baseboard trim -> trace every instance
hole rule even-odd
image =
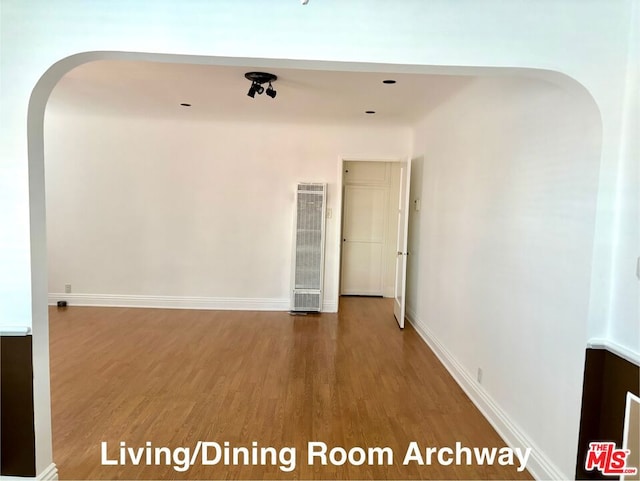
[[[220,310],[276,311],[290,311],[290,299],[266,298],[220,298],[198,297],[166,296],[143,296],[125,295],[62,293],[48,293],[48,304],[55,306],[58,301],[63,300],[67,301],[70,306],[111,307],[129,307],[152,308]],[[323,312],[334,313],[338,311],[338,301],[334,300],[323,301]]]
[[[268,298],[221,298],[199,297],[116,295],[106,294],[50,293],[48,297],[49,305],[56,305],[57,301],[62,300],[67,301],[69,306],[118,307],[157,308],[172,309],[230,310],[267,311],[288,311],[290,306],[290,299]]]
[[[55,463],[51,463],[44,471],[37,476],[33,477],[7,476],[0,476],[0,481],[24,481],[28,480],[45,481],[58,481],[58,472],[57,467]]]
[[[485,390],[475,380],[433,334],[425,324],[419,320],[414,311],[407,308],[407,319],[424,341],[431,349],[459,385],[510,448],[532,448],[531,456],[526,467],[533,477],[538,480],[557,479],[572,479],[562,473],[557,467],[541,450],[508,416]]]
[[[324,301],[323,304],[323,312],[332,313],[334,313],[338,312],[338,302],[334,300],[335,301]]]
[[[53,462],[39,475],[36,478],[37,480],[42,481],[58,481],[58,473],[57,466]]]

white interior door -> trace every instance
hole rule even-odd
[[[385,225],[385,208],[387,201],[387,190],[383,187],[356,185],[346,185],[344,195],[342,266],[341,291],[342,295],[370,295],[381,296],[383,292],[383,261]]]
[[[411,169],[411,159],[402,163],[401,169],[398,205],[398,224],[396,270],[394,305],[394,314],[400,328],[404,328],[406,301],[406,278],[407,260],[408,252],[407,248],[408,242],[408,218],[410,198],[409,192]]]

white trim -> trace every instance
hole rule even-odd
[[[0,336],[6,336],[4,337],[15,336],[27,336],[31,334],[31,328],[26,326],[0,326]]]
[[[28,480],[47,481],[58,481],[58,471],[55,463],[51,463],[48,467],[37,476],[33,477],[7,476],[0,476],[0,481],[24,481]]]
[[[58,481],[58,472],[57,467],[55,463],[51,463],[42,473],[36,477],[37,480],[42,481]]]
[[[323,312],[332,313],[336,313],[338,310],[338,302],[335,300],[329,301],[325,300],[323,303]]]
[[[115,295],[105,294],[82,294],[50,293],[48,297],[48,303],[54,307],[59,300],[66,300],[70,306],[115,307],[132,307],[155,308],[223,310],[289,311],[290,306],[289,299],[249,298],[218,298],[196,297],[154,296]],[[338,300],[324,300],[322,308],[323,312],[334,313],[338,311]],[[5,334],[3,327],[2,335],[13,335]]]
[[[592,338],[587,342],[587,347],[593,349],[605,349],[630,362],[640,367],[640,352],[634,351],[611,340],[598,338]]]
[[[49,293],[49,305],[55,305],[60,300],[66,300],[70,306],[122,307],[160,308],[177,309],[231,310],[266,311],[289,311],[289,298],[224,298],[202,297],[170,296],[113,295],[109,294],[83,294]]]
[[[335,194],[336,198],[335,201],[337,205],[332,216],[336,221],[335,234],[335,242],[334,259],[336,259],[332,274],[334,279],[334,288],[331,294],[335,299],[339,299],[340,295],[341,287],[342,250],[342,242],[343,192],[343,180],[344,158],[345,157],[341,156],[338,159],[338,171]]]
[[[337,206],[334,210],[333,218],[337,220],[335,237],[336,243],[334,254],[336,261],[332,274],[334,278],[334,289],[331,294],[335,296],[335,298],[339,298],[341,294],[342,245],[343,210],[344,166],[344,162],[358,161],[379,162],[394,163],[403,162],[403,157],[378,157],[367,155],[339,155],[337,164],[338,172],[336,186],[336,200]],[[328,311],[331,312],[337,312],[337,301],[336,303],[336,311]]]
[[[527,464],[527,469],[535,479],[569,479],[545,454],[500,407],[482,386],[478,384],[475,380],[431,332],[425,324],[418,319],[414,311],[407,306],[407,319],[417,332],[438,358],[454,379],[510,448],[531,448],[531,455]]]

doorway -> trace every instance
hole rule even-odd
[[[394,297],[396,246],[398,223],[398,205],[400,185],[400,166],[398,162],[376,161],[344,161],[343,166],[343,179],[342,246],[340,288],[340,295],[354,295],[388,297]]]

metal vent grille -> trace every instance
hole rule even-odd
[[[303,311],[320,311],[320,293],[304,293],[296,292],[294,295],[294,310]]]
[[[306,183],[304,184],[298,184],[298,191],[302,191],[315,192],[323,193],[325,188],[324,184],[312,184]]]
[[[325,204],[326,184],[299,184],[297,190],[297,202],[294,263],[295,263],[293,288],[294,292],[292,310],[305,311],[319,311],[321,306],[324,256],[324,238]],[[299,293],[298,290],[315,291]]]
[[[323,200],[322,195],[311,193],[299,193],[297,212],[298,220],[296,242],[296,260],[295,289],[320,289],[320,267],[322,232],[322,220]]]

